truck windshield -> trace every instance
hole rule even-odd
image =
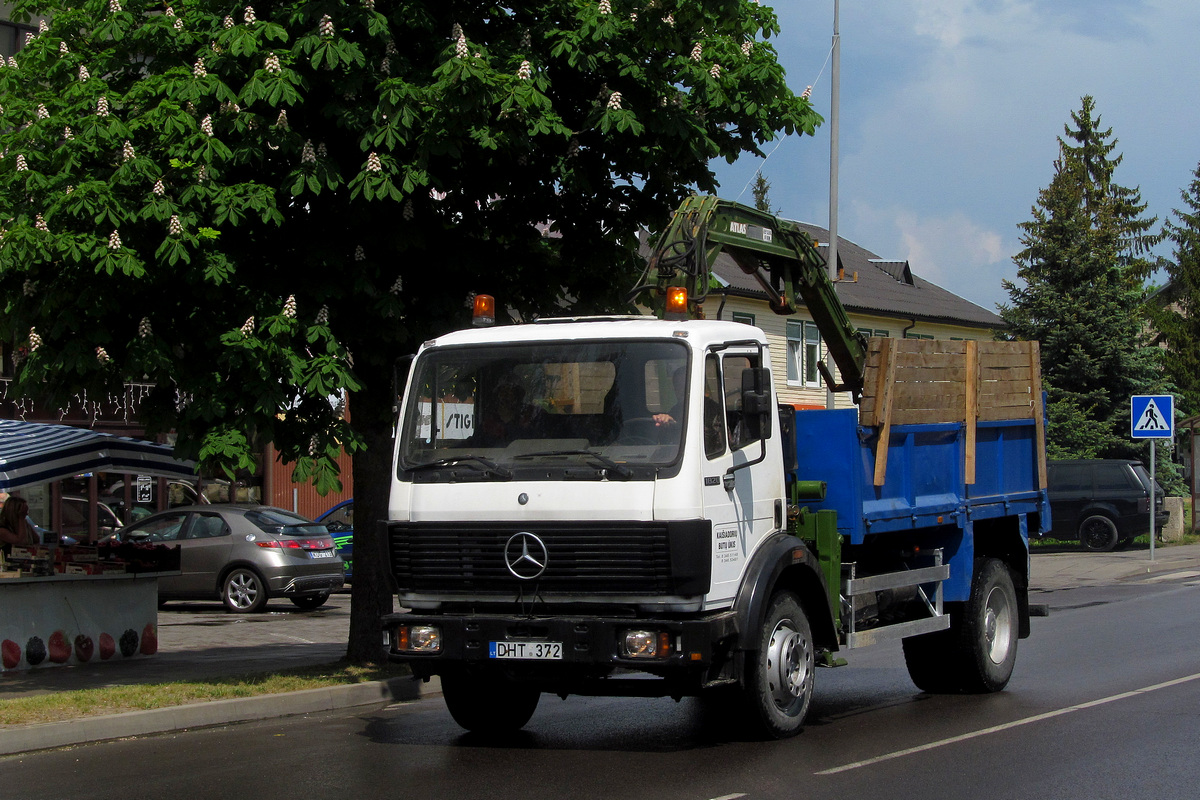
[[[583,343],[570,341],[431,349],[418,359],[400,427],[399,472],[417,480],[505,480],[537,473],[552,477],[634,479],[652,477],[656,469],[678,461],[685,421],[688,349],[680,342],[616,340]],[[467,462],[488,463],[492,469],[475,469]]]

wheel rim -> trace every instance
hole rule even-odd
[[[1083,534],[1084,545],[1090,549],[1101,549],[1107,546],[1112,538],[1112,532],[1110,527],[1104,520],[1094,519],[1087,522],[1084,527]]]
[[[808,640],[793,628],[791,620],[784,619],[777,624],[769,639],[766,655],[766,674],[769,692],[773,702],[780,710],[786,710],[807,693],[810,676],[811,650]]]
[[[260,590],[257,581],[253,576],[246,573],[237,573],[229,579],[227,595],[232,605],[240,609],[250,608],[255,602]]]
[[[1001,664],[1006,660],[1012,643],[1012,608],[1008,597],[1002,589],[994,587],[988,595],[984,610],[984,630],[987,655],[993,664]]]

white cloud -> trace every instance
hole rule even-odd
[[[990,310],[1009,299],[1000,282],[1006,278],[1012,281],[1016,271],[1012,258],[1016,244],[1005,240],[1005,235],[973,220],[960,210],[946,215],[923,216],[915,211],[893,207],[873,208],[865,204],[854,204],[850,215],[853,228],[872,231],[873,241],[858,241],[861,245],[887,259],[906,260],[916,275]]]

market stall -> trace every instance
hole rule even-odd
[[[157,650],[157,579],[160,574],[179,572],[179,547],[138,545],[113,541],[67,545],[55,535],[40,545],[13,545],[7,558],[0,558],[0,660],[3,670],[111,661],[153,655]],[[25,488],[86,472],[108,471],[166,479],[195,478],[195,463],[174,459],[171,447],[67,426],[0,420],[0,491],[18,494]]]

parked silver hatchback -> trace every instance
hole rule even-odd
[[[220,598],[233,613],[263,611],[270,597],[286,597],[304,611],[320,607],[344,582],[344,569],[333,540],[325,526],[288,511],[270,506],[235,504],[206,504],[180,507],[160,512],[121,529],[115,536],[122,542],[178,545],[180,549],[180,575],[159,578],[159,600]]]

